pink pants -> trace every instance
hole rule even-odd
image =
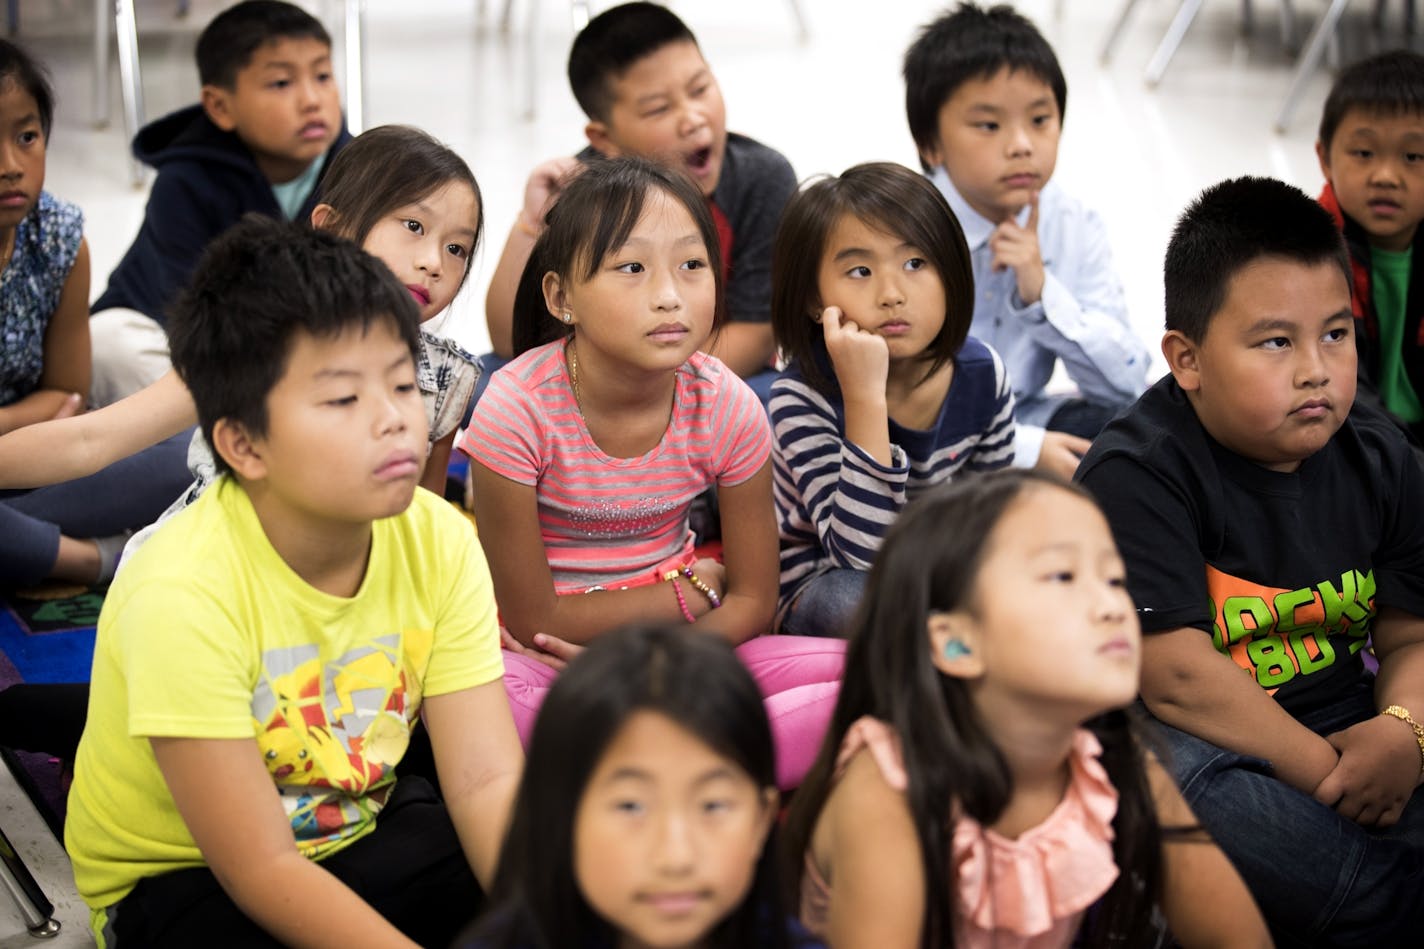
[[[797,787],[814,761],[833,712],[843,668],[846,643],[839,639],[777,635],[753,638],[735,649],[761,690],[776,749],[778,787],[785,791]],[[546,693],[559,673],[542,663],[506,650],[504,682],[522,744],[527,747],[537,714]]]

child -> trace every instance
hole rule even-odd
[[[107,405],[155,381],[169,368],[165,323],[167,307],[186,282],[206,244],[248,212],[255,212],[279,219],[304,221],[312,215],[318,183],[328,162],[350,138],[344,127],[338,90],[332,71],[330,37],[319,22],[297,6],[278,0],[245,0],[220,13],[200,34],[196,50],[202,101],[147,125],[134,139],[134,155],[157,170],[139,233],[91,308],[94,362],[91,398],[96,405]]]
[[[634,155],[661,161],[690,174],[706,198],[717,224],[729,321],[708,349],[748,381],[763,400],[775,374],[768,369],[775,353],[770,318],[770,256],[776,221],[797,184],[791,166],[780,153],[747,137],[726,131],[725,107],[719,86],[691,31],[674,13],[654,3],[634,2],[612,7],[592,19],[573,41],[567,70],[574,95],[590,120],[585,130],[590,145],[574,159],[558,158],[537,166],[526,185],[523,205],[491,280],[485,311],[495,354],[506,361],[516,351],[512,344],[516,286],[554,197],[581,165],[602,156]]]
[[[869,566],[889,525],[909,499],[960,472],[1008,466],[1013,456],[1014,402],[1002,361],[990,348],[967,336],[974,302],[968,249],[944,198],[922,177],[894,164],[864,164],[815,183],[791,200],[779,229],[775,259],[773,323],[779,343],[792,364],[773,388],[774,480],[781,539],[780,631],[805,635],[839,635],[859,601]]]
[[[491,949],[537,946],[597,946],[810,947],[793,922],[787,926],[770,837],[777,813],[772,740],[755,685],[727,646],[713,637],[691,637],[667,627],[633,627],[611,632],[588,650],[555,685],[535,731],[488,913],[467,946]]]
[[[522,759],[502,687],[498,633],[486,567],[467,521],[430,493],[416,491],[426,427],[416,376],[418,310],[409,293],[381,263],[336,236],[254,216],[215,241],[174,310],[173,365],[191,392],[223,477],[139,551],[111,588],[99,620],[90,708],[70,794],[65,843],[101,946],[289,945],[446,945],[492,872]],[[393,779],[418,715],[428,727],[445,795],[443,805],[422,779]]]
[[[1240,879],[1220,851],[1196,831],[1190,810],[1155,760],[1144,755],[1122,710],[1137,692],[1139,631],[1107,522],[1082,491],[1037,472],[1013,471],[976,477],[937,488],[910,507],[889,531],[855,621],[840,698],[820,757],[793,802],[787,825],[788,855],[800,887],[802,922],[835,947],[1067,947],[1080,932],[1090,946],[1151,946],[1152,913],[1158,901],[1182,946],[1269,946],[1264,926]],[[1161,825],[1184,827],[1164,836]]]
[[[0,256],[0,433],[21,432],[46,420],[78,411],[89,386],[90,349],[87,313],[89,258],[80,209],[44,192],[45,162],[53,118],[53,91],[40,65],[19,47],[0,38]],[[154,518],[172,494],[182,471],[181,445],[177,444],[99,473],[70,489],[0,493],[0,586],[28,586],[49,577],[85,583],[107,580],[128,531]],[[42,453],[50,446],[41,444],[33,450]]]
[[[904,57],[908,123],[926,172],[947,198],[964,231],[973,259],[975,304],[971,333],[1002,355],[1014,388],[1016,421],[1015,465],[1040,467],[1068,478],[1094,435],[1114,412],[1130,403],[1144,388],[1149,353],[1129,327],[1121,286],[1112,265],[1108,236],[1099,216],[1051,184],[1066,101],[1066,84],[1053,50],[1028,20],[1003,4],[986,10],[965,2],[923,29]],[[1082,396],[1049,396],[1045,390],[1060,359]]]
[[[693,180],[662,165],[627,157],[589,165],[559,196],[522,278],[514,339],[523,354],[494,375],[457,447],[471,455],[472,503],[493,576],[503,624],[526,652],[546,652],[554,639],[580,645],[627,621],[680,622],[739,644],[766,631],[776,604],[776,531],[770,484],[770,431],[766,416],[750,388],[714,357],[699,352],[717,326],[722,298],[715,225]],[[741,654],[757,671],[768,696],[792,686],[825,686],[821,699],[833,694],[843,650],[789,640],[747,644]],[[691,501],[715,486],[722,518],[722,562],[696,556],[687,517]],[[527,733],[552,669],[521,656],[510,662],[510,686],[522,735]],[[812,728],[796,746],[816,747],[820,731]]]
[[[426,322],[445,310],[463,285],[483,230],[483,206],[478,184],[463,159],[419,129],[401,126],[381,126],[361,134],[334,161],[322,184],[321,202],[312,210],[312,224],[357,242],[388,265],[410,292]],[[33,431],[0,437],[0,486],[9,487],[56,482],[79,477],[196,423],[195,407],[181,380],[170,371],[154,384],[117,403],[82,416],[35,426]],[[421,482],[427,489],[443,495],[450,447],[479,377],[473,358],[451,342],[422,330],[417,379],[426,407],[430,443]],[[197,437],[189,454],[196,480],[165,516],[191,503],[216,474],[210,449]]]
[[[1424,389],[1424,305],[1415,295],[1424,292],[1424,278],[1413,256],[1414,239],[1424,212],[1424,65],[1424,56],[1405,50],[1395,50],[1361,61],[1342,72],[1335,82],[1324,107],[1316,149],[1326,184],[1319,200],[1343,231],[1350,254],[1352,295],[1362,390],[1356,395],[1384,408],[1417,442],[1424,440],[1424,409],[1419,398]]]
[[[1403,437],[1379,413],[1355,403],[1356,355],[1345,249],[1329,215],[1295,188],[1270,179],[1243,178],[1209,187],[1181,216],[1168,248],[1165,266],[1166,332],[1161,346],[1171,372],[1104,431],[1083,463],[1079,477],[1100,499],[1125,557],[1128,584],[1146,632],[1141,693],[1167,735],[1167,762],[1203,823],[1239,867],[1281,945],[1412,945],[1424,920],[1424,794],[1419,793],[1424,736],[1424,670],[1424,475]],[[1380,666],[1375,678],[1361,660],[1370,641]]]

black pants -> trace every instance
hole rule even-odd
[[[1102,429],[1116,414],[1116,410],[1092,403],[1080,398],[1074,398],[1066,401],[1054,412],[1045,426],[1047,430],[1061,432],[1092,440],[1100,433]]]
[[[446,810],[428,783],[417,776],[399,779],[386,806],[378,817],[375,831],[320,863],[399,929],[422,946],[445,948],[482,908],[483,895],[466,860]],[[232,901],[206,866],[145,878],[111,911],[109,945],[121,949],[269,947],[282,945],[251,921]]]

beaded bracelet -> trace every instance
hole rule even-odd
[[[676,577],[669,578],[676,597],[678,602],[679,608],[683,616],[689,624],[695,623],[696,618],[689,609],[686,600]]]
[[[1413,732],[1420,751],[1421,763],[1421,774],[1424,774],[1424,727],[1412,717],[1407,709],[1399,705],[1391,705],[1382,710],[1380,714],[1396,718],[1406,723]]]
[[[686,577],[692,586],[707,597],[713,609],[719,608],[722,604],[720,595],[694,573],[690,565],[684,565],[681,569],[682,574]]]

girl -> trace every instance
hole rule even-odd
[[[1089,946],[1153,946],[1152,915],[1158,901],[1182,946],[1269,946],[1262,919],[1234,868],[1196,824],[1182,797],[1155,759],[1145,757],[1122,710],[1137,694],[1140,632],[1107,521],[1082,489],[1032,471],[1013,470],[939,488],[911,507],[889,532],[852,625],[845,682],[820,756],[792,805],[787,831],[804,923],[838,949],[842,947],[1067,947],[1081,928]],[[1163,837],[1158,819],[1177,829]]]
[[[552,689],[534,734],[485,920],[467,945],[484,949],[539,947],[784,947],[812,945],[785,919],[770,838],[777,811],[772,741],[755,686],[727,646],[713,637],[686,636],[674,628],[634,627],[603,635]]]
[[[43,192],[46,153],[53,119],[53,91],[40,66],[19,47],[0,39],[0,432],[25,431],[46,420],[79,411],[89,387],[90,365],[88,310],[89,258],[80,209]],[[87,583],[106,578],[123,540],[121,532],[152,520],[182,482],[182,446],[176,443],[165,452],[132,461],[65,490],[0,493],[0,586],[29,585],[49,577]]]
[[[868,568],[887,529],[910,498],[960,472],[1008,466],[1013,456],[1012,393],[1002,362],[992,350],[967,335],[974,309],[971,259],[961,230],[940,192],[922,176],[895,164],[863,164],[809,186],[789,202],[777,235],[773,263],[773,328],[791,367],[773,387],[769,408],[775,433],[774,474],[781,543],[779,630],[806,635],[839,635],[860,598]]]
[[[472,505],[490,564],[503,624],[512,636],[506,681],[523,737],[568,644],[580,644],[629,621],[680,622],[740,644],[765,631],[775,606],[775,524],[770,495],[770,432],[764,411],[753,392],[718,360],[702,353],[721,316],[722,296],[717,234],[705,198],[688,178],[650,162],[628,158],[592,163],[561,192],[521,279],[515,314],[517,358],[494,375],[457,447],[471,455]],[[810,685],[814,694],[788,696],[788,721],[777,715],[778,737],[787,756],[786,781],[810,762],[839,672],[842,650],[771,639],[746,644],[740,651],[768,695]],[[714,486],[721,512],[723,563],[696,557],[687,515],[691,501]]]
[[[313,211],[312,224],[349,238],[386,263],[407,286],[427,322],[445,310],[463,284],[483,230],[483,209],[477,182],[462,158],[417,128],[384,125],[359,135],[334,159],[323,181],[323,202]],[[183,383],[171,371],[146,389],[85,416],[55,421],[0,439],[0,484],[8,487],[59,482],[81,476],[196,424],[195,409]],[[449,341],[422,331],[422,358],[417,374],[430,424],[430,444],[422,485],[443,495],[450,447],[479,377],[472,357]],[[215,476],[211,455],[201,437],[194,437],[188,461],[196,480],[163,517],[191,503]]]

